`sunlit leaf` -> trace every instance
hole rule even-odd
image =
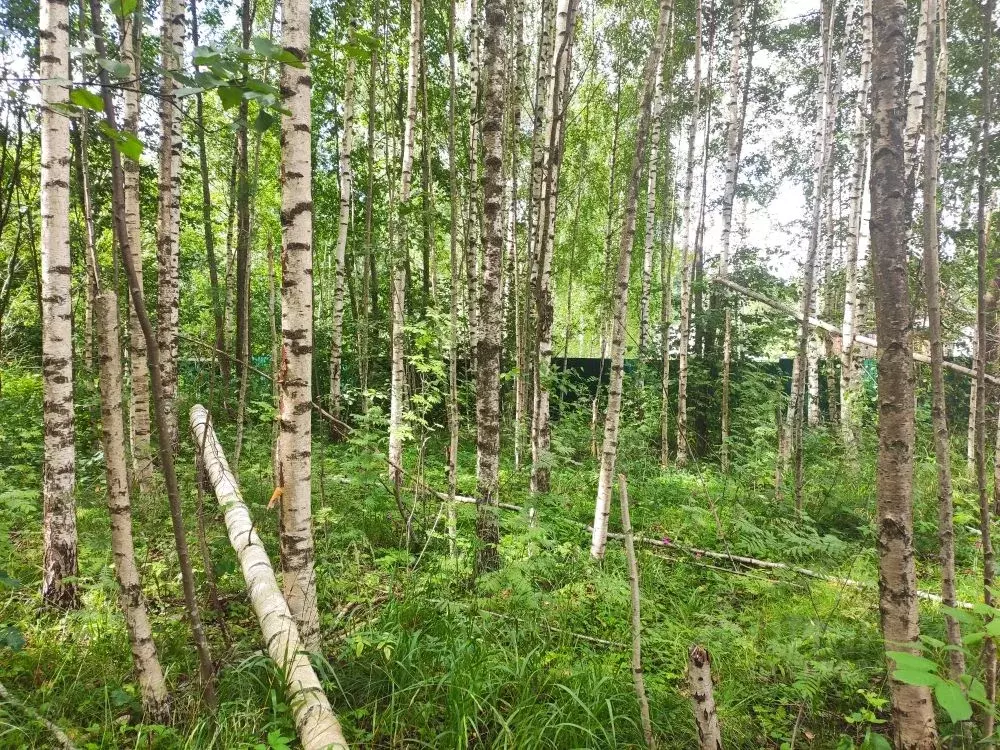
[[[969,719],[972,715],[972,706],[959,686],[943,680],[934,686],[934,694],[938,703],[948,714],[952,722],[957,722]]]
[[[103,112],[103,100],[101,96],[86,89],[72,89],[69,95],[70,101],[77,105],[94,111]]]

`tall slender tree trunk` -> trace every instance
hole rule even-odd
[[[238,109],[235,131],[236,157],[236,225],[235,244],[236,266],[235,315],[235,349],[237,357],[236,369],[241,391],[245,388],[244,384],[248,377],[246,366],[249,362],[250,294],[250,232],[250,193],[248,119],[249,114],[248,101],[242,97]],[[240,12],[242,47],[250,48],[253,20],[253,10],[250,0],[242,0]],[[248,63],[243,63],[243,77],[249,77]],[[237,404],[237,418],[241,419],[242,405]],[[237,455],[234,459],[234,465],[238,467],[239,461]]]
[[[136,676],[139,683],[143,706],[149,722],[167,723],[170,712],[170,698],[157,653],[135,556],[132,532],[132,518],[125,455],[125,438],[122,404],[122,384],[123,376],[118,329],[118,299],[114,291],[107,291],[97,296],[96,316],[99,341],[102,444],[104,449],[115,576],[119,587],[119,597],[128,633]]]
[[[367,183],[364,213],[364,251],[362,274],[362,291],[361,316],[358,322],[359,336],[358,356],[359,386],[361,393],[361,412],[367,413],[369,400],[368,391],[370,356],[371,323],[375,315],[377,292],[377,278],[375,272],[375,260],[373,252],[373,216],[375,133],[378,58],[376,49],[372,49],[369,71],[367,112]],[[377,5],[373,2],[372,16],[377,19]]]
[[[504,212],[502,207],[504,159],[503,132],[509,52],[505,43],[507,1],[503,0],[484,0],[485,17],[484,112],[482,131],[484,150],[484,178],[483,183],[484,215],[482,241],[483,253],[482,289],[480,299],[480,325],[477,349],[477,534],[480,544],[477,554],[476,570],[479,574],[499,569],[499,526],[500,368],[502,336],[501,293]]]
[[[881,625],[887,649],[918,651],[919,631],[913,539],[914,372],[912,363],[911,318],[904,219],[903,106],[902,73],[905,67],[905,3],[901,0],[872,0],[873,18],[873,95],[871,201],[871,228],[874,269],[879,385],[879,444],[876,481]],[[932,698],[928,687],[905,684],[889,677],[895,745],[900,750],[937,748],[937,731]]]
[[[869,153],[869,104],[871,84],[872,30],[872,0],[864,0],[862,21],[861,82],[856,101],[856,123],[854,137],[853,173],[851,180],[845,264],[845,295],[841,339],[840,422],[842,438],[850,459],[856,457],[858,445],[860,387],[855,338],[858,328],[858,273],[859,251]]]
[[[948,607],[956,606],[955,555],[950,439],[948,429],[943,363],[938,221],[938,164],[941,135],[936,126],[936,106],[941,103],[936,93],[936,43],[938,0],[930,0],[929,12],[931,19],[926,35],[926,98],[924,113],[924,129],[926,136],[924,147],[923,210],[923,260],[926,291],[932,382],[932,415],[938,484],[940,557],[941,561],[942,599]],[[946,614],[946,631],[949,644],[954,647],[949,653],[950,675],[957,680],[965,668],[959,621]]]
[[[661,65],[661,73],[658,77],[657,89],[654,95],[649,143],[643,260],[640,292],[638,354],[639,359],[642,363],[648,351],[650,338],[650,301],[653,265],[653,252],[655,243],[659,153],[662,113],[664,102],[664,77],[665,71]]]
[[[992,46],[995,0],[987,0],[983,13],[983,48],[981,66],[981,111],[978,173],[977,252],[977,331],[975,437],[974,464],[980,511],[980,525],[983,559],[984,603],[991,607],[996,605],[993,589],[995,578],[995,564],[992,541],[991,513],[986,478],[986,366],[988,347],[986,317],[988,260],[987,256],[989,244],[987,206],[988,196],[987,192],[990,164],[992,87],[991,82]],[[983,642],[982,656],[985,690],[989,709],[983,713],[983,735],[990,738],[993,734],[997,676],[997,650],[995,640],[988,635]]]
[[[719,271],[720,278],[728,278],[733,207],[739,167],[745,114],[745,96],[741,95],[741,61],[743,42],[743,0],[735,0],[731,16],[731,47],[727,139],[726,182],[723,195]],[[731,363],[732,349],[732,312],[727,296],[725,292],[721,302],[724,309],[720,463],[723,473],[729,473]],[[750,79],[749,70],[745,80],[748,87]]]
[[[416,122],[418,74],[422,49],[422,0],[411,0],[411,11],[407,76],[407,99],[403,138],[402,165],[400,183],[399,247],[393,248],[396,255],[391,285],[392,305],[390,422],[389,429],[389,449],[390,477],[398,494],[402,483],[403,411],[405,380],[404,354],[405,296],[407,258],[409,249],[409,237],[406,228],[406,207],[410,197]]]
[[[129,336],[129,373],[131,384],[129,404],[129,416],[132,474],[133,480],[140,489],[148,489],[153,477],[153,464],[150,443],[150,408],[149,375],[146,359],[145,340],[134,309],[128,304]],[[135,266],[141,284],[143,275],[142,260],[142,238],[140,218],[140,174],[138,162],[130,160],[124,165],[126,223]],[[120,19],[122,39],[122,62],[130,67],[130,78],[138,82],[141,59],[137,52],[141,37],[141,8],[137,6],[136,12]],[[137,134],[139,125],[140,93],[138,84],[127,87],[123,94],[125,109],[123,127],[128,132]]]
[[[458,243],[459,221],[459,194],[456,134],[457,77],[455,46],[455,0],[449,0],[448,34],[449,83],[448,138],[449,173],[450,177],[450,229],[449,233],[450,281],[449,391],[448,404],[449,431],[447,528],[450,554],[453,560],[457,559],[457,517],[455,507],[455,496],[457,489],[457,466],[459,439],[458,373],[457,369],[459,324],[458,317],[460,263]]]
[[[176,451],[178,439],[177,393],[178,388],[179,279],[180,261],[179,252],[182,136],[181,117],[174,94],[176,83],[170,75],[163,75],[161,80],[160,101],[160,123],[161,131],[158,216],[157,221],[158,267],[157,339],[159,347],[165,421],[158,424],[159,439],[167,441],[172,451]],[[185,20],[183,5],[179,0],[161,0],[161,66],[166,71],[180,70],[184,46]]]
[[[351,213],[353,185],[353,173],[351,163],[354,116],[354,84],[356,69],[356,59],[348,54],[344,87],[342,135],[341,139],[339,183],[340,193],[340,210],[336,246],[334,292],[330,358],[330,403],[331,413],[336,419],[341,419],[341,370],[344,311],[344,290],[346,249]],[[353,20],[348,42],[353,41],[355,24]],[[335,428],[334,435],[341,437],[340,428]]]
[[[157,428],[161,436],[166,434],[164,426],[168,418],[165,390],[161,375],[160,349],[156,341],[156,334],[146,310],[142,288],[136,268],[125,216],[124,176],[120,153],[115,142],[110,140],[113,233],[125,271],[130,295],[145,342],[152,398]],[[198,657],[204,701],[214,710],[216,700],[214,666],[200,615],[191,563],[185,533],[185,528],[172,446],[167,439],[159,439],[157,448],[170,510],[171,520],[187,615]],[[113,131],[117,129],[115,110],[107,71],[101,67],[98,72],[101,86],[105,125]],[[107,55],[99,0],[90,0],[91,21],[96,51],[100,58]]]
[[[204,238],[211,290],[213,316],[215,324],[215,346],[221,377],[221,386],[224,397],[228,399],[230,375],[230,361],[226,343],[224,316],[224,296],[218,280],[218,264],[215,251],[215,239],[213,219],[213,209],[205,132],[204,105],[202,93],[196,93],[196,125],[201,182],[202,204],[202,218]],[[195,48],[199,47],[199,37],[197,7],[197,0],[191,0],[190,6],[192,41]]]
[[[687,141],[686,169],[683,193],[682,228],[684,235],[681,257],[681,289],[679,331],[676,454],[676,464],[682,467],[688,463],[689,449],[687,433],[687,404],[688,356],[690,347],[691,311],[691,292],[694,264],[693,260],[692,207],[692,195],[694,172],[696,135],[698,126],[701,97],[701,69],[703,20],[704,12],[702,0],[697,0],[693,85],[693,105]]]
[[[69,219],[70,152],[69,119],[58,109],[69,101],[65,81],[69,79],[69,16],[67,0],[42,0],[40,7],[40,76],[42,80],[41,145],[41,287],[44,448],[43,479],[43,572],[42,595],[47,604],[59,607],[77,607],[78,601],[74,579],[77,574],[77,535],[74,493],[75,467],[72,341],[71,265]]]
[[[554,315],[551,275],[558,204],[558,187],[563,148],[563,137],[573,48],[575,19],[579,0],[558,0],[554,28],[555,44],[553,50],[544,118],[545,128],[541,149],[542,177],[538,222],[535,228],[534,259],[536,274],[534,289],[535,316],[535,366],[533,372],[533,388],[534,394],[532,428],[533,445],[532,492],[548,492],[550,487],[549,455],[551,436],[549,419],[550,377]]]
[[[282,490],[280,518],[280,543],[284,594],[305,648],[316,652],[321,644],[314,563],[314,546],[311,521],[311,444],[312,354],[313,350],[312,289],[311,113],[310,108],[311,85],[309,61],[310,25],[310,0],[284,0],[282,19],[282,46],[300,61],[297,65],[282,64],[281,89],[286,92],[285,105],[291,114],[283,116],[281,122],[282,231],[282,347],[279,374],[279,414],[278,485]]]
[[[639,183],[649,133],[653,97],[657,70],[664,48],[673,7],[671,0],[660,0],[658,19],[653,43],[644,66],[639,120],[626,197],[624,222],[620,245],[613,304],[613,325],[611,342],[611,365],[608,403],[592,534],[591,555],[597,559],[603,558],[606,545],[612,488],[617,452],[623,381],[628,298],[631,256],[635,230]]]
[[[480,141],[479,123],[481,107],[480,0],[469,0],[469,116],[468,139],[467,216],[465,252],[466,282],[466,308],[469,336],[471,368],[476,368],[476,354],[478,347],[478,292],[480,261],[478,256],[480,207],[480,178],[479,163]]]
[[[670,178],[667,183],[670,187],[670,214],[668,223],[664,223],[660,269],[661,291],[661,315],[660,319],[661,339],[661,402],[660,425],[660,466],[665,469],[669,464],[669,430],[670,420],[669,416],[670,376],[670,328],[673,317],[673,266],[675,251],[674,243],[676,224],[676,206],[675,167],[671,157]]]
[[[835,0],[826,0],[829,6],[822,19],[824,26],[822,31],[823,49],[821,64],[819,107],[814,138],[814,151],[812,168],[813,182],[811,201],[811,225],[806,258],[803,266],[801,300],[801,322],[798,338],[797,351],[798,369],[793,372],[792,390],[779,443],[777,490],[780,497],[783,492],[788,461],[794,455],[794,495],[797,510],[801,510],[802,499],[803,465],[801,447],[807,400],[807,376],[809,368],[810,327],[808,320],[813,312],[816,258],[818,249],[825,183],[824,179],[829,139],[832,135],[832,127],[828,127],[831,110],[832,72],[832,32],[829,28],[835,21]]]

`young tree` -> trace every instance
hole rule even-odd
[[[43,572],[42,597],[47,604],[58,607],[75,607],[78,603],[76,587],[73,581],[77,574],[77,534],[75,500],[75,464],[72,341],[71,266],[69,219],[70,153],[69,120],[59,109],[69,101],[65,82],[69,77],[69,18],[67,0],[42,0],[40,7],[40,74],[42,81],[41,144],[41,294],[44,450],[43,481]]]
[[[905,173],[903,158],[903,92],[901,84],[905,61],[905,2],[901,0],[871,0],[873,9],[871,223],[878,350],[878,377],[879,444],[876,481],[881,623],[887,650],[918,651],[919,631],[913,539],[914,372],[912,361],[911,320],[903,192]],[[895,747],[916,750],[937,747],[937,732],[933,703],[928,686],[908,685],[890,677],[890,693],[894,718]]]
[[[450,204],[451,218],[449,235],[450,265],[449,389],[448,406],[449,434],[448,469],[448,510],[447,526],[450,556],[457,559],[457,517],[455,509],[455,496],[457,488],[457,468],[459,440],[458,372],[457,366],[459,325],[458,320],[459,288],[459,271],[460,263],[458,245],[459,203],[460,199],[458,181],[456,135],[457,80],[455,45],[455,0],[449,0],[448,34],[449,82],[448,143],[450,186]]]
[[[597,559],[603,558],[606,545],[613,479],[615,474],[624,372],[625,338],[631,256],[635,230],[639,183],[650,125],[652,104],[657,70],[664,47],[673,6],[671,0],[660,0],[654,40],[644,67],[638,127],[626,195],[624,224],[620,244],[613,303],[613,320],[609,393],[591,545],[591,556]]]
[[[309,58],[310,0],[285,0],[282,18],[282,47],[299,61],[295,64],[283,63],[281,71],[281,88],[286,94],[284,103],[289,112],[281,119],[282,227],[282,345],[279,375],[279,432],[277,485],[281,490],[280,534],[283,590],[305,648],[316,652],[321,644],[314,564],[314,548],[311,519],[311,415],[313,330],[312,315],[312,244],[310,68]]]
[[[158,291],[157,314],[157,338],[163,387],[165,423],[158,423],[159,439],[164,440],[176,451],[179,434],[176,402],[178,393],[179,273],[179,255],[182,139],[181,117],[174,92],[178,85],[169,74],[161,77],[160,102],[160,117],[159,188],[157,226]],[[161,0],[161,66],[164,71],[180,70],[185,38],[185,17],[183,5],[179,0]]]
[[[676,463],[682,467],[688,463],[689,451],[687,432],[687,401],[688,357],[690,346],[691,312],[691,290],[694,266],[693,260],[692,207],[692,194],[694,174],[696,133],[698,128],[701,93],[702,34],[704,10],[701,0],[696,0],[696,24],[693,81],[693,96],[694,100],[687,139],[686,167],[683,191],[682,228],[684,235],[681,256],[681,287],[679,333],[677,410]]]
[[[402,166],[400,178],[399,221],[400,246],[395,248],[391,284],[392,331],[391,336],[391,373],[389,447],[390,476],[397,496],[400,491],[403,479],[402,459],[403,441],[403,415],[405,379],[404,343],[406,276],[409,237],[404,228],[407,207],[410,197],[416,122],[418,75],[422,45],[422,19],[421,0],[411,0],[411,8],[407,78],[407,93],[403,140]]]
[[[502,209],[504,151],[503,144],[503,125],[506,108],[506,80],[509,54],[505,42],[506,18],[506,0],[485,0],[484,113],[482,128],[484,151],[484,177],[483,184],[484,216],[482,240],[483,270],[480,301],[480,325],[477,349],[477,532],[481,546],[478,551],[476,568],[479,573],[494,571],[500,566],[499,552],[498,479],[500,440],[500,366],[502,337],[501,322],[501,281],[504,213]]]
[[[348,54],[344,88],[342,134],[341,138],[339,183],[340,191],[340,211],[336,244],[334,291],[330,360],[330,407],[332,416],[339,419],[341,415],[341,370],[344,306],[346,247],[350,223],[353,183],[353,174],[351,162],[354,116],[354,82],[356,70],[356,58]],[[354,22],[352,21],[349,42],[354,40]],[[335,434],[340,434],[338,429]]]

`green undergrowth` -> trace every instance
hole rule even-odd
[[[551,493],[535,499],[536,526],[525,512],[503,511],[503,570],[473,581],[474,507],[459,507],[459,561],[450,560],[441,504],[410,485],[404,500],[414,508],[412,548],[405,550],[405,522],[386,488],[378,413],[345,443],[333,444],[317,421],[313,472],[317,578],[326,648],[315,663],[350,741],[366,747],[515,747],[519,748],[636,747],[643,745],[630,663],[629,593],[622,546],[612,541],[603,563],[590,560],[587,524],[592,519],[596,473],[586,415],[570,412],[554,426]],[[801,517],[767,485],[774,453],[743,451],[732,475],[724,478],[710,461],[696,461],[684,470],[660,470],[645,421],[622,434],[620,470],[627,475],[635,529],[670,545],[640,548],[644,666],[655,731],[663,747],[689,748],[697,741],[684,679],[687,651],[696,642],[709,648],[726,747],[763,748],[796,747],[859,748],[868,733],[889,733],[886,676],[877,609],[873,466],[848,466],[832,437],[817,432],[808,439],[804,512]],[[6,374],[0,410],[0,436],[5,446],[0,477],[0,680],[21,702],[63,727],[82,748],[295,748],[294,726],[274,664],[262,654],[259,633],[217,507],[208,495],[209,544],[222,595],[222,613],[201,601],[219,671],[219,711],[214,717],[200,704],[165,496],[157,492],[135,499],[136,549],[158,646],[172,692],[176,721],[169,727],[144,725],[112,571],[101,456],[95,431],[83,429],[78,453],[81,610],[64,614],[43,610],[38,592],[41,562],[39,387],[36,376]],[[276,512],[269,509],[271,417],[265,395],[252,409],[239,479],[256,525],[277,565]],[[916,541],[921,588],[937,591],[934,469],[923,455],[917,469]],[[975,546],[974,501],[966,478],[957,476],[956,515],[961,596],[977,601],[982,560]],[[50,747],[51,735],[18,706],[0,702],[0,747]],[[682,551],[687,546],[774,560],[869,583],[858,589],[781,570],[756,569]],[[446,488],[441,433],[424,443],[418,434],[409,443],[406,466],[433,488]],[[194,558],[196,489],[192,445],[185,439],[178,462]],[[527,507],[527,470],[515,470],[509,451],[502,466],[502,500]],[[475,483],[474,435],[462,434],[459,491],[472,495]],[[940,611],[924,603],[921,627],[933,638],[944,638]],[[235,428],[220,415],[220,437],[231,458]],[[77,398],[85,413],[92,395],[85,384]],[[943,731],[954,730],[942,714]]]

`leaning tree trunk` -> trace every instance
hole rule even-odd
[[[161,77],[160,102],[160,117],[161,139],[159,159],[159,195],[157,225],[157,254],[158,262],[157,343],[159,348],[165,422],[158,425],[159,439],[167,441],[172,451],[176,450],[178,438],[177,394],[178,390],[179,268],[182,129],[181,115],[174,93],[177,84],[169,74]],[[185,20],[183,5],[179,0],[162,0],[161,49],[161,66],[166,71],[180,70],[184,46]]]
[[[253,608],[259,622],[268,653],[278,667],[284,681],[287,701],[303,748],[307,750],[345,750],[349,747],[308,656],[309,647],[296,624],[297,620],[278,586],[272,566],[212,427],[208,413],[202,405],[195,405],[190,411],[190,422],[195,443],[200,449],[204,468],[223,512],[228,535],[239,561]]]
[[[876,482],[881,623],[887,650],[919,651],[919,633],[913,536],[914,369],[912,364],[911,317],[908,283],[908,258],[905,244],[903,136],[901,75],[905,65],[905,2],[901,0],[873,0],[873,92],[871,199],[871,240],[874,270],[879,382],[879,443]],[[937,731],[932,697],[927,686],[909,685],[890,677],[890,691],[894,720],[895,747],[905,750],[937,747]]]
[[[118,328],[118,297],[112,290],[97,295],[96,310],[99,350],[102,444],[105,456],[108,505],[111,521],[111,543],[115,574],[119,588],[119,597],[129,637],[135,671],[146,716],[153,723],[168,723],[170,713],[170,698],[157,653],[135,556],[132,531],[132,518],[125,455],[125,437],[122,406],[122,387],[123,377]]]
[[[687,432],[687,403],[688,355],[690,346],[691,310],[691,291],[693,275],[692,241],[694,236],[691,231],[692,193],[694,176],[695,148],[701,97],[701,69],[703,12],[702,0],[697,0],[693,92],[694,99],[687,141],[686,171],[683,192],[682,227],[684,238],[681,255],[681,286],[679,332],[676,452],[676,464],[682,467],[687,464],[689,456]]]
[[[983,559],[984,604],[995,607],[993,588],[995,579],[995,565],[992,542],[991,512],[986,479],[986,364],[988,348],[986,319],[987,255],[989,243],[987,210],[992,92],[991,79],[993,20],[995,0],[987,0],[983,15],[983,46],[981,80],[980,150],[978,155],[977,272],[977,332],[975,433],[974,465],[980,512],[980,525]],[[982,657],[986,698],[989,705],[983,716],[983,735],[990,738],[995,730],[993,710],[996,696],[997,668],[997,653],[995,640],[989,636],[984,639]],[[987,614],[987,623],[993,618]]]
[[[282,346],[279,376],[279,433],[277,486],[281,488],[280,541],[284,594],[306,649],[317,652],[321,644],[314,564],[314,547],[311,519],[311,422],[313,329],[312,316],[312,244],[310,75],[309,70],[310,0],[286,0],[283,7],[282,44],[299,62],[282,66],[281,87],[287,94],[284,102],[289,112],[281,120],[282,224]]]
[[[112,228],[125,272],[132,304],[144,337],[154,411],[159,434],[164,436],[167,417],[165,391],[161,377],[160,349],[157,345],[155,332],[145,307],[143,291],[136,270],[133,253],[129,245],[130,237],[125,219],[124,176],[119,149],[113,139],[109,144],[111,169],[112,205]],[[214,709],[216,700],[214,668],[198,605],[193,571],[187,545],[179,487],[174,461],[174,453],[168,440],[160,439],[157,446],[167,496],[187,615],[197,653],[204,700]],[[101,67],[98,72],[102,95],[105,125],[113,131],[117,130],[115,110],[107,70]],[[99,0],[90,0],[91,21],[96,52],[101,58],[107,55]]]
[[[505,86],[508,64],[508,51],[504,39],[506,23],[506,0],[487,0],[484,4],[485,25],[484,96],[484,115],[482,129],[484,149],[484,174],[483,185],[484,215],[482,240],[483,266],[477,358],[477,534],[480,544],[477,554],[476,569],[479,574],[499,569],[499,501],[500,397],[501,323],[501,283],[504,213],[502,207],[504,151],[503,146],[503,125],[506,106]]]
[[[68,103],[67,89],[62,82],[69,79],[69,18],[66,0],[42,0],[40,8],[40,74],[42,82],[41,145],[41,287],[44,448],[43,481],[43,572],[42,595],[46,604],[61,607],[76,607],[78,602],[75,580],[77,573],[77,533],[74,495],[75,467],[72,342],[71,265],[69,216],[70,153],[69,120],[59,109]]]
[[[603,558],[606,545],[612,488],[617,452],[623,381],[628,298],[632,245],[634,241],[639,182],[649,131],[657,68],[664,48],[670,17],[673,11],[672,0],[660,0],[658,20],[654,40],[644,67],[639,120],[626,197],[624,223],[620,245],[613,304],[613,320],[609,393],[592,535],[591,556],[597,559]]]
[[[353,184],[351,160],[353,138],[352,134],[354,114],[354,83],[356,68],[355,56],[348,55],[344,86],[343,115],[339,181],[340,193],[340,211],[336,246],[334,291],[330,359],[330,407],[332,416],[341,419],[341,394],[343,325],[344,315],[344,290],[346,249],[351,211]],[[354,41],[354,21],[348,41]],[[335,427],[335,435],[340,436],[340,429]]]
[[[850,459],[857,457],[859,418],[857,412],[860,400],[860,374],[857,367],[855,338],[858,328],[857,304],[858,300],[858,258],[865,191],[865,178],[868,167],[869,139],[869,104],[871,85],[872,27],[871,0],[864,0],[862,27],[861,85],[856,100],[856,124],[854,138],[853,174],[851,180],[844,274],[845,278],[845,290],[843,320],[841,329],[840,420],[842,439]]]

